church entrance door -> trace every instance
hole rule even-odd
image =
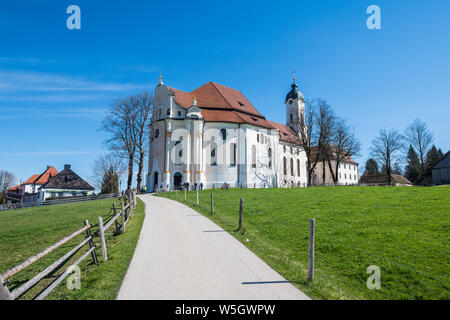
[[[182,174],[178,172],[176,174],[175,172],[174,179],[174,188],[177,189],[181,190],[182,189],[181,185],[182,181]]]

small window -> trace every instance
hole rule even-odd
[[[178,117],[181,117],[181,111],[178,111]]]
[[[269,168],[272,168],[272,150],[270,147],[268,150],[268,154],[269,162],[268,164]]]
[[[156,129],[155,132],[155,138],[156,140],[159,136],[159,129]]]
[[[293,115],[291,112],[290,117],[290,122],[293,122]]]
[[[290,153],[293,154],[293,148],[291,146],[290,151]]]
[[[283,146],[283,152],[286,153],[286,146]]]
[[[238,101],[238,103],[241,107],[245,107],[245,106],[242,102]]]
[[[226,129],[222,129],[220,130],[222,137],[223,141],[226,141],[227,136],[227,132]]]
[[[260,140],[260,136],[261,135],[257,134],[257,141],[259,144]]]

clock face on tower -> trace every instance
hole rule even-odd
[[[292,106],[293,101],[291,98],[289,101],[290,106],[291,104]]]

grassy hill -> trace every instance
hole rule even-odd
[[[203,190],[200,194],[200,206],[195,205],[195,191],[188,192],[187,204],[214,221],[234,236],[281,274],[313,298],[322,299],[450,299],[450,187],[417,188],[359,187],[317,187],[319,188]],[[309,218],[316,218],[315,263],[315,281],[311,284],[307,283]],[[370,264],[381,267],[381,290],[368,290],[366,283],[368,277],[367,268]],[[242,195],[244,202],[243,232],[237,232],[239,199]],[[214,192],[215,214],[210,214],[210,192]],[[183,193],[178,191],[178,200],[184,203]],[[167,197],[168,193],[160,195]]]
[[[38,207],[6,211],[0,211],[0,273],[3,272],[58,241],[64,237],[81,228],[85,219],[94,225],[98,224],[98,216],[102,216],[105,222],[112,216],[111,208],[114,201],[116,201],[116,207],[120,207],[119,201],[113,199]],[[100,245],[98,236],[93,241],[98,245],[96,250],[100,261],[100,265],[93,265],[90,256],[79,265],[81,269],[81,289],[70,291],[62,282],[46,299],[115,299],[132,257],[138,239],[144,216],[144,204],[139,200],[133,214],[133,218],[128,222],[126,232],[118,236],[111,235],[115,227],[108,229],[106,237],[108,249],[108,258],[107,262],[102,262]],[[80,235],[66,244],[13,277],[8,285],[11,290],[30,279],[73,248],[77,244],[83,240],[85,235]],[[29,299],[33,297],[65,271],[69,264],[65,264],[62,268],[43,280],[22,297],[22,299]],[[88,246],[84,246],[69,262],[73,262],[87,250]]]

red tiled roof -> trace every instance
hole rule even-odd
[[[273,128],[270,124],[256,109],[246,98],[240,91],[212,82],[210,82],[190,92],[186,92],[168,87],[174,93],[176,103],[186,109],[192,106],[194,95],[197,101],[197,106],[201,109],[201,113],[205,121],[214,122],[246,123],[267,128]]]
[[[276,122],[270,121],[268,121],[274,128],[280,131],[280,140],[283,141],[297,144],[301,144],[300,140],[294,130],[288,126]]]
[[[252,115],[260,118],[264,118],[240,91],[212,82],[210,82],[190,92],[186,92],[169,87],[169,90],[174,93],[176,103],[186,109],[192,106],[194,95],[197,101],[197,106],[204,110],[207,109],[233,110],[238,112]]]
[[[16,186],[9,189],[6,191],[10,191],[11,192],[20,190],[21,186],[20,185],[16,185]]]
[[[22,184],[26,185],[33,184],[40,175],[39,174],[35,174],[33,175],[27,180]]]
[[[55,177],[58,173],[58,171],[52,166],[51,166],[45,170],[44,173],[42,173],[34,183],[39,185],[47,183],[51,178]]]

